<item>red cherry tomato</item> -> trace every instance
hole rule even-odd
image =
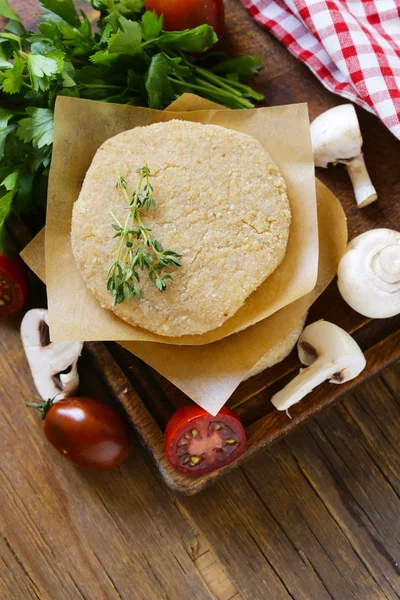
[[[171,418],[167,425],[165,433],[165,451],[168,460],[177,471],[189,475],[201,475],[222,467],[236,460],[244,451],[246,443],[246,436],[245,431],[239,419],[233,411],[224,406],[215,418],[199,406],[192,404],[179,409]]]
[[[12,258],[3,253],[0,256],[0,317],[9,316],[15,314],[21,310],[26,300],[28,289],[28,276],[27,269],[21,258],[17,254]]]
[[[113,408],[96,400],[85,397],[78,397],[74,398],[67,398],[55,403],[51,400],[37,404],[27,402],[27,406],[38,408],[44,420],[44,432],[49,442],[66,458],[75,464],[86,469],[94,471],[108,471],[121,465],[128,456],[131,445],[131,432],[129,426],[118,412]]]
[[[163,29],[167,31],[178,31],[195,27],[203,24],[207,24],[213,27],[219,40],[223,34],[224,26],[224,7],[223,0],[146,0],[146,9],[150,11],[155,11],[159,17],[163,13]]]

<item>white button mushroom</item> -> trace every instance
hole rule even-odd
[[[298,345],[299,360],[308,367],[301,370],[297,376],[279,392],[272,397],[271,402],[278,410],[285,411],[312,391],[316,387],[328,379],[330,383],[341,384],[357,377],[365,367],[366,360],[359,346],[349,334],[339,327],[322,319],[306,327],[299,338]]]
[[[361,314],[370,318],[386,318],[394,316],[400,313],[400,232],[382,228],[369,231],[358,236],[349,243],[338,267],[338,287],[343,298],[352,308]]]
[[[363,142],[356,112],[352,104],[345,104],[333,108],[319,115],[311,124],[311,135],[315,165],[325,168],[331,163],[335,165],[339,163],[345,164],[352,182],[358,207],[363,208],[377,199],[377,194],[368,174],[362,152],[362,146]]]
[[[58,401],[76,392],[79,384],[79,378],[77,368],[77,362],[82,350],[83,344],[79,342],[59,343],[51,343],[49,338],[48,313],[46,309],[33,309],[26,313],[21,324],[21,336],[24,348],[36,387],[39,394],[45,400],[54,398]]]

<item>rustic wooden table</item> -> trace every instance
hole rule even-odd
[[[376,379],[359,387],[353,394],[242,467],[193,498],[175,495],[164,485],[146,453],[136,441],[130,459],[122,468],[106,475],[86,473],[65,462],[45,441],[37,415],[25,409],[24,404],[35,392],[19,339],[19,317],[0,323],[0,599],[5,600],[73,600],[81,598],[89,600],[207,600],[301,600],[384,600],[400,598],[400,462],[399,458],[400,386],[400,365],[396,365]],[[284,86],[295,85],[299,67],[280,45],[268,37],[268,55],[264,56],[263,88],[271,105],[281,102]],[[237,0],[227,0],[228,35],[234,30],[235,40],[243,32],[240,51],[255,52],[268,36],[254,26]],[[332,98],[303,68],[303,75],[312,105],[316,111],[319,98]],[[83,365],[84,384],[96,397],[108,398],[90,365]],[[10,3],[33,25],[36,0],[21,0]],[[34,307],[42,303],[42,290],[36,282],[32,295]],[[388,149],[399,150],[388,136]],[[345,178],[339,175],[338,185],[347,185]],[[373,118],[365,114],[365,124],[373,123]],[[393,171],[389,177],[396,184],[397,174]]]

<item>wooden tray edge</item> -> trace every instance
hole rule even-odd
[[[239,466],[263,449],[281,439],[295,428],[309,420],[323,409],[339,400],[342,396],[382,370],[400,358],[400,329],[392,334],[367,350],[365,354],[367,361],[367,371],[358,378],[338,386],[326,383],[313,392],[307,399],[292,408],[290,418],[284,413],[275,410],[251,425],[246,430],[248,441],[244,454],[232,464],[206,475],[193,478],[179,474],[170,465],[165,457],[163,433],[136,390],[103,343],[91,342],[84,344],[92,363],[109,392],[123,407],[141,443],[147,450],[166,484],[173,490],[186,495],[194,495],[233,469]]]

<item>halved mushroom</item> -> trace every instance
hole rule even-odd
[[[44,309],[33,309],[26,313],[21,324],[21,336],[24,348],[36,387],[40,396],[46,400],[54,398],[58,401],[75,393],[79,384],[79,378],[77,368],[77,362],[82,350],[83,345],[81,342],[55,343],[50,343],[48,320],[48,311]]]
[[[352,182],[358,207],[363,208],[377,199],[377,194],[367,171],[362,151],[363,141],[356,112],[352,104],[344,104],[328,110],[317,117],[311,124],[311,135],[315,165],[325,168],[330,164],[335,165],[339,163],[345,165]]]
[[[349,334],[339,327],[327,321],[321,320],[306,327],[299,338],[298,345],[299,360],[308,367],[301,370],[299,374],[279,392],[273,396],[271,400],[276,409],[283,411],[287,410],[293,405],[310,393],[315,387],[328,380],[330,383],[341,384],[357,377],[365,367],[366,360],[359,346]]]
[[[356,237],[349,243],[338,267],[338,285],[340,293],[349,306],[361,314],[370,318],[387,318],[400,314],[400,233],[391,229],[377,228],[366,232]]]

